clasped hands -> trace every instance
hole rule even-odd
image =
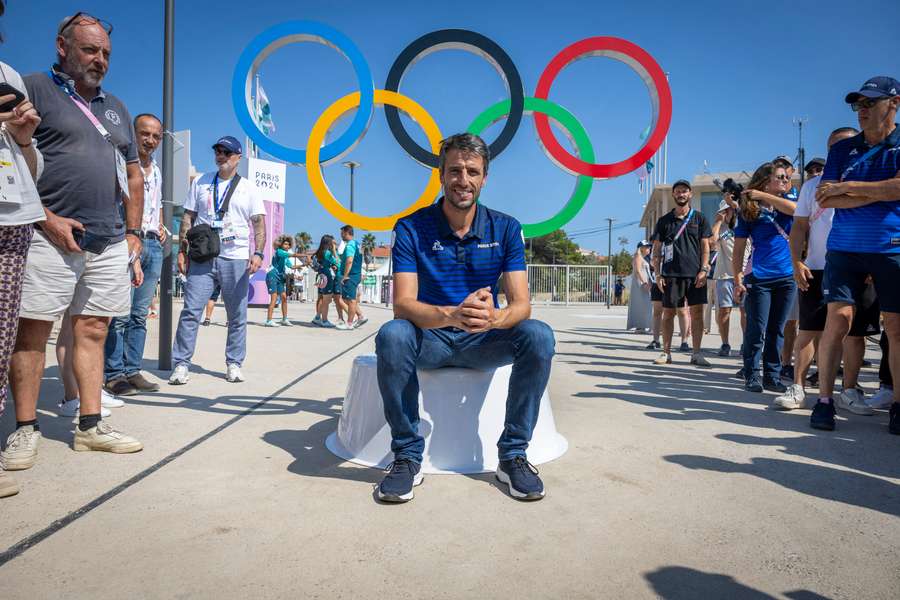
[[[482,333],[496,327],[499,323],[500,311],[495,308],[490,286],[473,291],[464,301],[451,312],[452,325],[469,333]]]

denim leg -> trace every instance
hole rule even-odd
[[[792,277],[786,277],[766,282],[770,291],[771,299],[766,329],[763,359],[764,377],[769,380],[779,380],[781,372],[781,353],[784,342],[784,328],[790,313],[796,292],[796,285]]]
[[[242,365],[246,356],[246,341],[247,311],[249,288],[249,281],[248,260],[238,259],[227,259],[219,257],[215,259],[218,278],[221,288],[221,293],[226,310],[228,329],[225,353],[226,364],[233,364]]]
[[[425,440],[418,433],[419,415],[418,408],[419,384],[417,376],[417,364],[426,368],[441,366],[451,355],[450,346],[440,332],[420,329],[407,320],[395,319],[384,324],[375,338],[378,386],[383,400],[385,418],[391,429],[392,442],[390,447],[396,458],[405,458],[421,463]]]
[[[146,321],[151,301],[155,293],[156,287],[159,280],[162,266],[162,249],[160,244],[156,239],[148,238],[144,240],[141,258],[141,264],[144,276],[144,280],[141,286],[132,291],[132,304],[130,316],[124,328],[124,372],[127,377],[141,371],[146,335]]]
[[[746,304],[747,326],[743,343],[744,374],[747,379],[753,375],[759,375],[761,357],[763,346],[763,338],[768,318],[771,301],[771,292],[765,284],[752,280],[748,282]]]
[[[214,260],[203,263],[192,262],[189,267],[186,281],[184,285],[183,307],[180,315],[173,346],[173,363],[176,367],[181,364],[189,364],[194,352],[201,314],[214,289],[217,277],[213,271]]]
[[[125,342],[124,331],[129,318],[125,317],[114,317],[110,321],[106,340],[104,346],[104,381],[109,381],[125,374],[124,352]]]
[[[466,335],[458,340],[459,347],[450,364],[479,369],[490,369],[512,363],[513,367],[507,396],[505,426],[497,445],[500,460],[507,460],[525,454],[538,418],[541,398],[549,380],[552,361],[555,351],[555,339],[551,328],[542,321],[530,319],[521,322],[513,328],[492,330],[484,334]]]

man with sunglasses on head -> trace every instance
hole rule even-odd
[[[810,426],[817,429],[834,430],[835,423],[834,381],[842,350],[842,341],[850,330],[859,297],[871,275],[884,320],[884,328],[891,346],[900,347],[900,261],[900,130],[895,121],[900,101],[900,82],[891,77],[879,76],[867,80],[858,91],[849,93],[844,99],[857,114],[862,133],[834,144],[829,151],[821,181],[816,191],[816,200],[822,208],[834,208],[833,224],[828,239],[822,291],[828,304],[825,328],[820,341],[818,356],[820,395],[811,415]],[[889,415],[889,432],[900,435],[900,388],[895,388]],[[890,353],[889,362],[894,379],[900,377],[900,353]]]
[[[23,282],[19,329],[11,366],[11,385],[15,401],[17,427],[1,457],[6,469],[27,469],[35,463],[40,436],[36,413],[47,343],[54,322],[68,310],[72,318],[74,338],[72,363],[81,396],[79,421],[74,434],[74,449],[129,453],[143,449],[139,441],[121,433],[101,419],[104,344],[110,318],[129,314],[131,286],[143,282],[139,261],[128,264],[142,253],[140,231],[144,189],[130,113],[122,102],[100,86],[110,66],[110,24],[82,12],[62,20],[56,38],[57,63],[47,70],[24,77],[28,95],[43,119],[33,135],[45,160],[45,169],[37,185],[47,219],[35,231],[29,250]]]
[[[170,385],[182,385],[188,383],[190,362],[194,352],[201,315],[218,284],[226,308],[228,332],[225,350],[226,380],[233,383],[245,381],[241,370],[246,354],[246,333],[249,278],[261,267],[266,240],[264,204],[253,183],[236,174],[243,150],[240,142],[232,136],[223,136],[212,145],[217,171],[204,174],[194,180],[184,204],[184,214],[181,225],[182,243],[178,256],[178,270],[187,276],[184,289],[184,303],[177,328],[172,357],[175,367],[169,379]],[[187,239],[193,225],[207,224],[220,239],[220,250],[216,256],[199,261],[190,259]],[[250,255],[251,230],[256,251]]]

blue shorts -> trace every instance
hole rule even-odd
[[[735,301],[734,296],[734,279],[721,279],[715,280],[716,286],[716,308],[737,308],[742,306],[742,301]]]
[[[269,294],[281,294],[285,293],[285,275],[273,270],[266,273],[266,283]]]
[[[360,282],[360,278],[349,277],[347,280],[340,283],[340,293],[342,298],[346,300],[355,300],[357,296],[357,290]]]
[[[829,250],[826,255],[826,263],[823,280],[823,295],[828,303],[836,302],[856,304],[856,298],[862,298],[866,285],[865,279],[871,274],[881,311],[895,313],[900,313],[900,287],[896,284],[900,276],[900,254],[856,253]]]

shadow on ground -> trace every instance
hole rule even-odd
[[[709,573],[681,566],[667,566],[646,574],[644,576],[657,595],[664,600],[695,600],[699,598],[727,598],[731,600],[776,600],[776,597],[750,587],[739,582],[733,577],[725,574]],[[828,600],[825,596],[806,590],[784,592],[784,596],[793,600]]]

